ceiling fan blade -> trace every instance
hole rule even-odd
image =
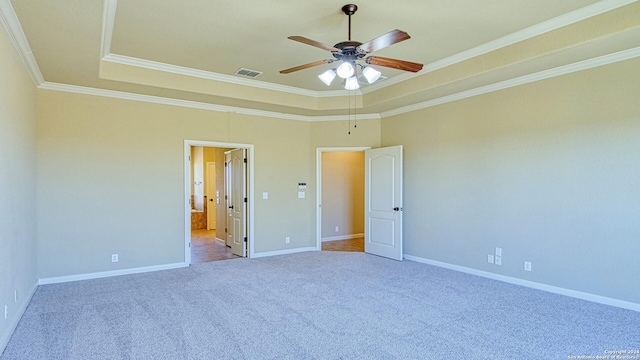
[[[376,56],[371,56],[365,59],[366,63],[373,65],[375,65],[397,69],[412,72],[418,72],[423,68],[423,64],[406,61]]]
[[[305,69],[316,66],[322,65],[331,62],[328,60],[321,60],[319,61],[318,61],[302,65],[280,71],[281,74],[286,74]]]
[[[290,36],[287,38],[296,41],[313,46],[332,52],[339,52],[340,50],[332,46],[310,39],[300,36]]]
[[[370,53],[387,47],[399,42],[406,40],[410,38],[409,34],[401,30],[395,29],[385,34],[371,40],[361,45],[357,48],[366,53]]]

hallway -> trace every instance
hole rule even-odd
[[[231,248],[217,242],[216,241],[216,230],[191,230],[191,263],[200,263],[223,260],[238,258],[240,257],[231,253]]]

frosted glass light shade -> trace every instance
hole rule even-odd
[[[350,63],[345,61],[336,69],[337,75],[342,78],[345,79],[349,78],[353,76],[355,71],[354,66]]]
[[[345,80],[345,89],[348,90],[355,90],[360,88],[360,86],[358,82],[357,77],[353,76]]]
[[[364,75],[367,80],[369,84],[371,84],[378,80],[381,75],[381,72],[374,69],[374,68],[368,66],[363,68],[362,73]]]
[[[330,69],[317,76],[321,79],[320,80],[328,86],[330,85],[333,80],[336,76],[336,72],[332,69]]]

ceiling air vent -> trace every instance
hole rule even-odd
[[[240,75],[252,78],[255,78],[261,75],[263,73],[259,71],[242,68],[239,68],[235,73],[236,75]]]

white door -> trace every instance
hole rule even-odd
[[[216,210],[218,199],[217,195],[216,184],[216,164],[213,162],[206,162],[206,185],[207,207],[207,230],[216,230]]]
[[[403,257],[402,229],[402,145],[383,148],[365,150],[365,252],[372,254],[401,261]]]
[[[230,160],[227,165],[226,169],[230,177],[229,181],[230,187],[229,195],[228,242],[232,249],[232,253],[239,256],[246,257],[246,208],[247,204],[246,179],[246,149],[235,149],[230,152]]]
[[[231,174],[229,170],[229,165],[231,160],[231,156],[228,150],[225,154],[225,160],[224,167],[225,165],[224,197],[224,207],[226,210],[226,214],[225,233],[224,238],[226,242],[226,246],[231,246],[232,242],[230,235],[229,228],[231,224],[230,222],[231,216]]]

